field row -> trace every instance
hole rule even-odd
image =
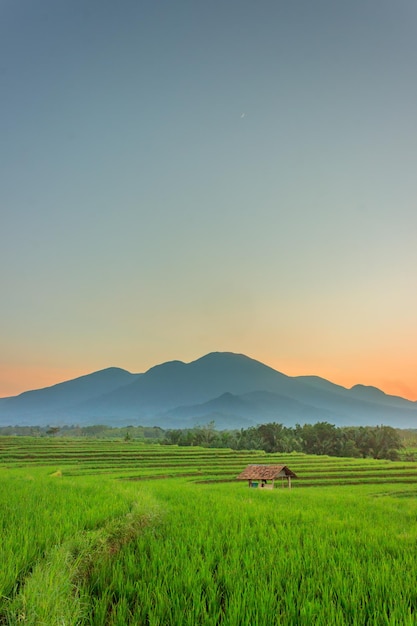
[[[0,624],[34,626],[160,626],[167,624],[186,626],[261,626],[272,624],[306,626],[411,626],[417,625],[417,599],[415,579],[417,568],[417,463],[318,456],[175,447],[124,442],[15,438],[0,438]],[[293,483],[294,489],[249,489],[246,483],[236,483],[236,476],[249,464],[285,464],[299,476]]]
[[[128,626],[174,624],[193,626],[249,626],[271,624],[306,626],[411,626],[416,624],[417,597],[415,592],[417,485],[406,489],[371,486],[284,490],[267,493],[234,484],[195,484],[182,480],[130,482],[79,476],[52,480],[38,467],[29,475],[18,469],[0,473],[0,520],[4,529],[0,549],[0,623],[53,626],[60,624],[87,626]]]
[[[237,475],[249,464],[287,464],[298,477],[293,486],[325,485],[399,482],[410,483],[417,482],[417,462],[411,462],[304,455],[300,453],[282,454],[267,454],[262,451],[240,451],[191,447],[164,446],[132,441],[128,442],[88,441],[43,438],[39,439],[4,437],[0,439],[0,467],[6,468],[45,467],[52,473],[57,471],[67,476],[111,475],[115,477],[133,480],[147,480],[167,478],[187,478],[196,482],[219,482],[234,481]]]

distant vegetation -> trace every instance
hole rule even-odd
[[[186,430],[168,430],[165,434],[165,441],[172,444],[183,445],[198,445],[206,447],[225,447],[241,450],[263,450],[269,453],[280,453],[301,452],[309,454],[364,458],[385,459],[395,460],[399,458],[399,451],[402,447],[401,437],[397,430],[388,426],[364,427],[338,427],[326,422],[320,422],[313,424],[296,425],[293,429],[274,422],[236,431],[215,431],[214,423],[198,428]]]
[[[47,425],[48,426],[10,426],[0,427],[0,436],[50,437],[52,436],[61,437],[75,437],[99,439],[131,439],[146,440],[150,441],[163,439],[165,431],[159,427],[131,426],[120,428],[103,425],[96,425],[85,426],[73,425],[65,425],[60,427]]]
[[[417,435],[410,431],[401,431],[388,426],[337,427],[327,422],[312,424],[296,425],[293,429],[274,422],[239,430],[216,430],[214,421],[208,424],[188,429],[172,429],[166,430],[156,427],[130,426],[122,428],[112,428],[106,425],[50,427],[14,427],[0,428],[0,435],[49,436],[58,436],[109,439],[123,439],[127,441],[135,439],[159,442],[166,445],[197,446],[212,448],[228,448],[236,450],[262,450],[268,453],[279,453],[302,452],[308,454],[325,455],[341,457],[368,458],[398,460],[405,441],[408,448],[416,444]],[[415,459],[410,456],[409,460]]]

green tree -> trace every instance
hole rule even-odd
[[[301,445],[302,451],[308,454],[327,455],[340,456],[342,445],[342,439],[340,430],[334,425],[327,422],[318,422],[315,424],[305,424],[302,426],[296,425],[296,431]]]
[[[297,448],[297,442],[292,429],[284,426],[280,423],[271,422],[273,423],[269,423],[260,425],[257,430],[262,440],[262,449],[269,453],[284,452],[290,452]]]
[[[371,448],[371,452],[374,459],[387,459],[394,460],[398,459],[399,455],[398,451],[402,446],[401,440],[397,431],[393,428],[389,426],[377,426],[371,430],[370,436]]]

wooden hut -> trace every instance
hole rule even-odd
[[[287,484],[288,488],[291,488],[291,478],[297,478],[296,474],[289,469],[286,465],[249,465],[242,473],[237,476],[237,480],[248,480],[249,487],[254,488],[273,489],[275,481],[281,479],[283,488]]]

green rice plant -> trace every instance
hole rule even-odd
[[[0,473],[0,527],[1,531],[0,554],[0,616],[11,598],[19,592],[27,577],[40,560],[55,546],[59,546],[65,539],[79,532],[98,528],[114,517],[129,512],[133,498],[128,499],[122,489],[114,490],[113,484],[107,481],[101,481],[99,486],[95,480],[89,479],[82,482],[53,477],[44,472],[32,469],[30,474],[20,471],[9,471]]]
[[[96,561],[107,562],[114,559],[121,547],[135,538],[147,524],[151,523],[157,518],[158,512],[153,499],[145,496],[125,515],[110,520],[102,527],[96,530],[79,533],[48,551],[45,557],[40,560],[26,578],[19,591],[8,604],[4,612],[6,622],[10,624],[23,623],[27,626],[36,626],[58,624],[69,626],[83,622],[86,609],[90,601],[89,597],[84,597],[80,591],[80,583],[87,578]]]
[[[412,624],[416,618],[417,602],[414,582],[417,560],[413,547],[416,541],[417,499],[408,498],[406,507],[393,497],[375,498],[369,487],[327,489],[324,494],[301,489],[265,493],[227,485],[203,488],[184,483],[143,485],[165,503],[167,513],[157,527],[150,527],[133,542],[123,547],[115,563],[96,563],[84,594],[94,598],[87,619],[87,624],[225,624],[229,626],[261,624]]]
[[[123,442],[47,441],[27,439],[18,443],[1,440],[2,467],[0,471],[1,587],[0,622],[53,626],[59,624],[118,625],[163,624],[247,626],[277,624],[404,625],[417,623],[417,594],[414,590],[417,567],[417,463],[293,455],[260,455],[238,451],[169,448],[129,442],[128,452]],[[253,490],[233,479],[248,463],[285,463],[300,476],[293,489]],[[208,481],[232,481],[217,484]]]

